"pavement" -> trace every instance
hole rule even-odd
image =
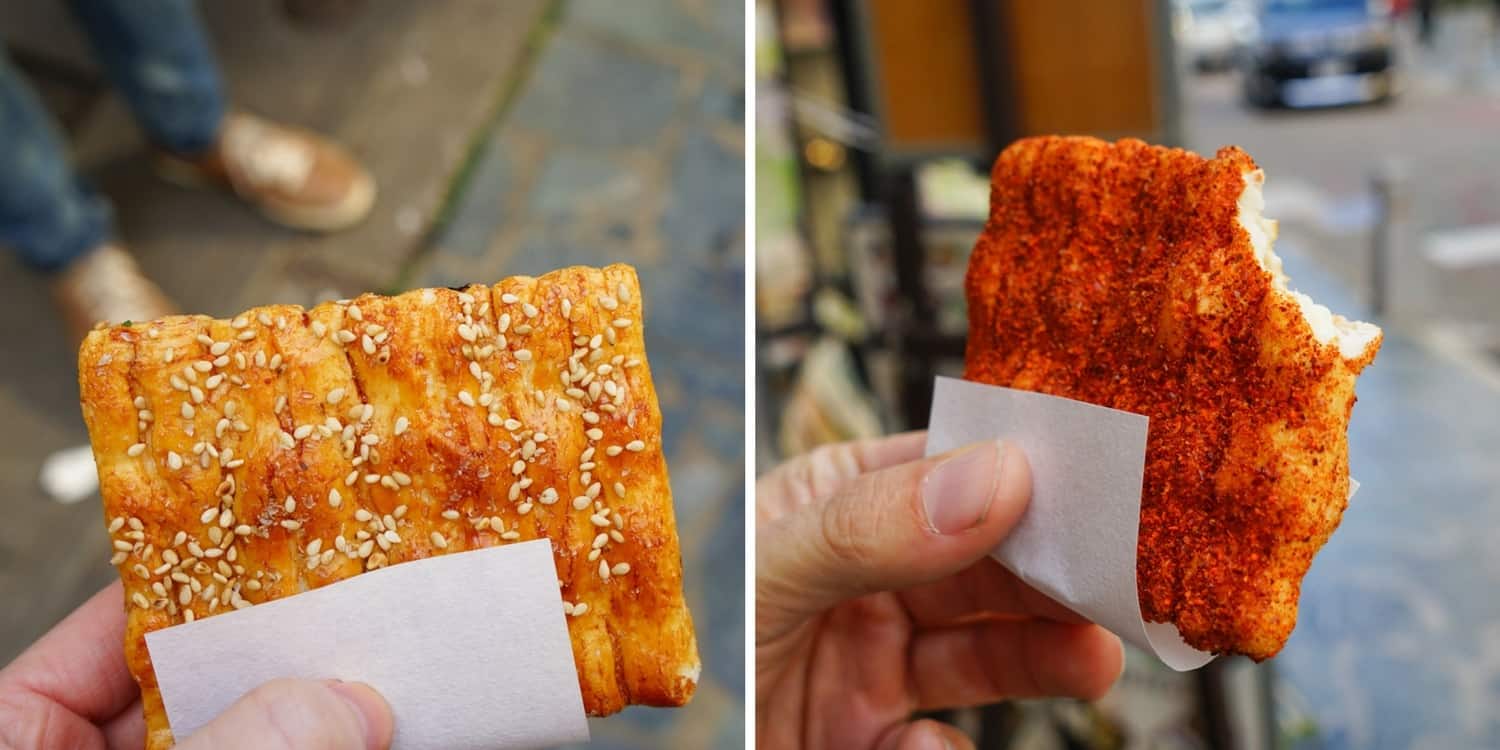
[[[743,3],[727,0],[520,0],[504,3],[368,1],[360,15],[339,29],[308,29],[289,24],[270,2],[203,5],[235,101],[258,112],[334,135],[370,164],[382,191],[372,218],[347,234],[309,236],[272,227],[232,199],[170,187],[147,174],[142,145],[118,100],[104,91],[64,13],[49,4],[15,4],[0,11],[4,39],[38,65],[38,86],[67,128],[78,162],[115,202],[122,234],[147,268],[186,309],[221,316],[273,301],[307,304],[355,293],[483,281],[575,264],[633,263],[641,273],[648,345],[661,404],[689,597],[705,668],[697,696],[685,710],[635,708],[592,724],[595,748],[742,747],[744,699],[744,478]],[[87,440],[78,412],[74,365],[41,284],[7,257],[0,260],[0,413],[11,427],[0,434],[0,600],[26,604],[0,608],[0,664],[8,660],[114,575],[96,497],[65,506],[45,497],[36,480],[43,457]]]

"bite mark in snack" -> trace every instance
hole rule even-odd
[[[1149,416],[1136,575],[1144,619],[1175,624],[1188,643],[1203,650],[1267,658],[1278,652],[1294,627],[1300,582],[1348,504],[1347,432],[1357,374],[1372,361],[1382,339],[1378,327],[1337,316],[1289,286],[1272,246],[1277,225],[1261,216],[1263,175],[1246,153],[1228,146],[1211,159],[1130,139],[1112,144],[1086,137],[1025,138],[1005,150],[994,164],[990,218],[973,251],[966,281],[970,323],[965,375],[970,380],[1054,394]]]

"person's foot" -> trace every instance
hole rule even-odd
[[[58,273],[52,283],[53,296],[68,328],[71,339],[77,345],[98,322],[148,321],[176,313],[176,308],[159,287],[143,273],[131,255],[117,245],[105,244],[75,261]]]
[[[164,152],[158,155],[158,169],[166,179],[191,186],[209,185],[227,188],[260,210],[269,220],[298,230],[333,231],[353,226],[365,218],[373,204],[376,190],[373,178],[344,148],[315,133],[271,122],[248,114],[235,112],[226,116],[217,142],[204,154],[193,159]]]

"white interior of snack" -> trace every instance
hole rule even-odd
[[[1361,355],[1380,334],[1380,329],[1375,325],[1360,321],[1354,321],[1333,313],[1326,307],[1315,302],[1305,294],[1288,288],[1288,280],[1283,270],[1281,259],[1274,253],[1273,244],[1276,233],[1276,221],[1261,216],[1264,206],[1263,186],[1264,174],[1258,169],[1244,174],[1245,187],[1238,200],[1238,220],[1248,234],[1257,261],[1272,277],[1274,290],[1296,301],[1316,340],[1324,344],[1335,343],[1344,359],[1352,359]]]

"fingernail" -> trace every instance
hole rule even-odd
[[[325,683],[348,704],[352,707],[361,720],[366,748],[381,748],[381,738],[386,735],[385,727],[391,722],[389,706],[379,694],[371,687],[362,683],[354,683],[335,680],[329,680]]]
[[[1003,447],[1001,443],[991,442],[970,447],[941,463],[926,476],[923,485],[923,502],[929,526],[939,534],[948,535],[957,534],[976,527],[984,521],[996,492],[1003,464]]]

